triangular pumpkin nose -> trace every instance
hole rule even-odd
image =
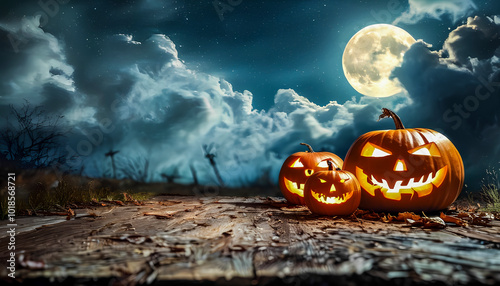
[[[336,190],[335,186],[333,183],[330,188],[330,192],[335,192]]]
[[[306,177],[307,176],[311,176],[314,172],[314,170],[312,169],[306,169],[305,172]]]
[[[407,171],[407,168],[405,163],[404,160],[398,159],[394,167],[394,171]]]

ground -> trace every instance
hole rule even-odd
[[[433,218],[441,213],[425,214],[430,218],[379,214],[359,211],[351,217],[329,217],[313,215],[307,208],[289,205],[280,197],[178,196],[158,196],[142,203],[136,201],[99,203],[85,209],[78,209],[73,217],[53,216],[19,217],[16,240],[16,253],[18,260],[15,280],[7,279],[6,267],[0,269],[1,279],[10,283],[33,284],[124,285],[150,284],[163,285],[325,285],[331,283],[342,285],[497,285],[500,281],[500,219],[495,214],[462,211],[452,208],[446,212],[449,216],[443,217],[446,223]],[[1,255],[3,262],[7,255],[6,246],[8,241],[5,224],[2,224],[0,235]]]

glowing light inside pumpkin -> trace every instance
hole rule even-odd
[[[325,161],[321,161],[317,166],[323,168],[328,168],[328,163],[327,161],[329,160],[323,160]]]
[[[394,171],[407,171],[406,165],[403,160],[397,160],[396,164],[394,168]]]
[[[416,155],[429,156],[440,157],[440,153],[438,149],[438,148],[434,142],[427,144],[413,149],[408,151],[411,154]]]
[[[311,189],[311,193],[314,199],[321,203],[328,204],[340,204],[344,203],[352,197],[354,192],[352,191],[348,193],[344,193],[343,195],[337,196],[327,196],[323,194],[315,192]]]
[[[419,178],[411,178],[406,185],[403,185],[403,180],[399,180],[395,182],[394,187],[390,188],[388,183],[385,179],[377,180],[372,174],[370,180],[372,183],[368,183],[368,177],[360,167],[356,167],[356,175],[363,189],[367,191],[371,196],[375,196],[375,190],[380,189],[385,198],[395,200],[401,200],[401,194],[410,194],[413,196],[416,192],[420,198],[421,197],[429,195],[432,191],[434,187],[439,188],[443,182],[446,176],[448,170],[448,166],[444,166],[433,175],[432,172]]]
[[[363,148],[361,152],[361,156],[366,157],[385,157],[393,154],[392,153],[392,152],[376,145],[368,142]]]
[[[300,158],[293,162],[291,166],[293,168],[300,168],[305,166],[301,163],[303,162],[300,162]]]
[[[293,182],[285,178],[284,179],[285,185],[287,188],[291,193],[299,195],[300,197],[304,197],[304,188],[305,184],[300,184],[296,182]]]

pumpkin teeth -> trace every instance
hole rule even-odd
[[[432,182],[432,181],[434,178],[432,172],[429,174],[427,181],[425,182],[428,183]]]
[[[411,185],[414,184],[414,178],[411,178],[407,184],[407,185]]]
[[[302,191],[304,190],[304,185],[306,184],[300,184],[296,182],[292,182],[293,187],[299,190],[303,190]]]
[[[350,199],[353,195],[354,192],[352,191],[348,193],[345,193],[339,196],[336,196],[328,197],[324,194],[318,193],[311,190],[311,193],[314,199],[321,203],[328,204],[340,204],[345,202]]]
[[[423,174],[418,183],[418,184],[422,184],[423,182],[424,176]]]

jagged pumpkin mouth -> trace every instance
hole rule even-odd
[[[297,195],[301,197],[304,197],[304,188],[305,184],[306,183],[302,184],[295,182],[293,182],[289,180],[286,178],[284,178],[284,182],[287,189],[292,193]]]
[[[353,196],[354,191],[351,191],[338,196],[326,196],[326,195],[322,193],[318,193],[311,190],[311,193],[314,199],[321,203],[326,204],[340,204],[344,203],[348,200]]]
[[[446,176],[448,166],[444,166],[435,173],[431,172],[428,174],[415,178],[411,178],[408,180],[399,180],[395,182],[392,188],[389,185],[385,179],[377,179],[372,175],[368,176],[363,169],[356,167],[356,176],[358,179],[362,188],[372,196],[375,196],[375,192],[378,188],[385,198],[393,200],[401,200],[401,194],[411,194],[412,199],[416,192],[418,197],[423,197],[431,194],[434,189],[440,187]]]

